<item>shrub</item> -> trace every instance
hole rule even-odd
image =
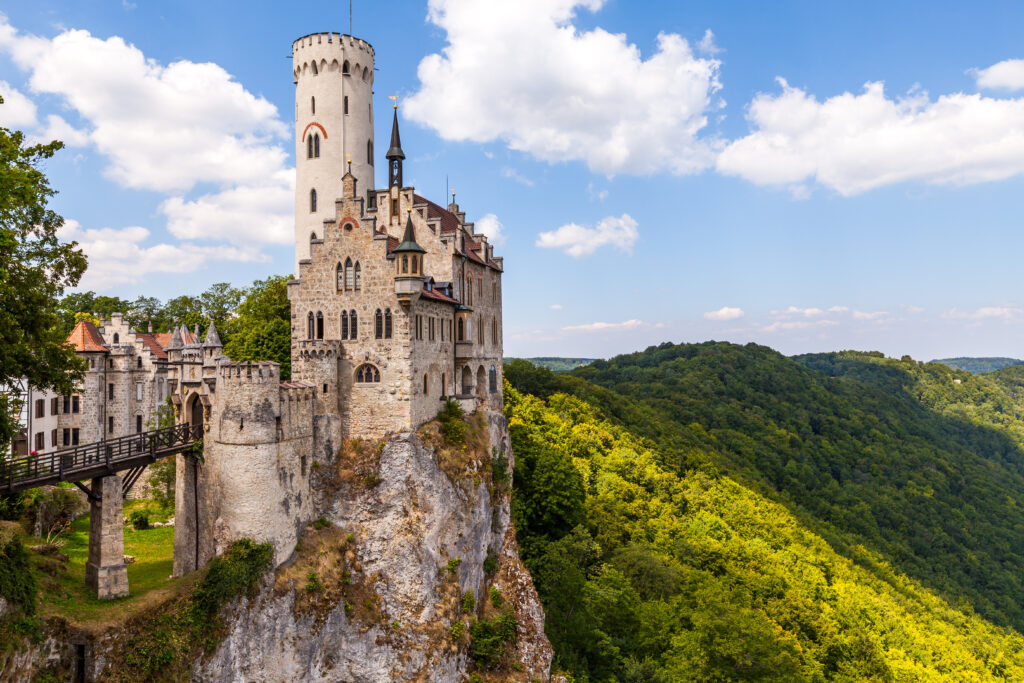
[[[450,631],[451,638],[454,640],[458,640],[462,635],[465,631],[465,624],[461,619],[451,626]]]
[[[324,587],[316,572],[310,571],[307,575],[307,582],[304,589],[309,593],[323,593]]]
[[[508,462],[505,456],[504,452],[498,453],[495,447],[491,463],[492,480],[494,484],[500,487],[504,486],[508,481]]]
[[[472,645],[471,651],[475,664],[483,669],[495,668],[500,662],[505,653],[507,643],[511,643],[515,638],[517,623],[513,611],[508,610],[491,620],[480,620],[471,627]]]
[[[16,493],[0,495],[0,520],[18,521],[22,516],[25,509],[25,497],[24,492],[18,492]]]
[[[496,571],[498,567],[498,560],[497,556],[493,553],[489,553],[486,558],[483,564],[483,568],[486,573],[490,574]]]
[[[503,603],[503,596],[501,590],[495,586],[491,586],[489,590],[489,595],[491,604],[496,608],[500,608]]]
[[[137,510],[130,513],[130,522],[134,529],[139,530],[149,529],[150,525],[148,515],[145,511]]]
[[[331,522],[324,517],[325,516],[321,516],[313,522],[314,529],[318,531],[331,526]]]
[[[470,613],[476,608],[476,599],[474,593],[471,591],[466,591],[463,596],[461,603],[463,612]]]
[[[273,548],[268,544],[258,544],[250,539],[242,539],[233,543],[223,557],[214,558],[206,575],[197,587],[192,597],[191,611],[199,618],[208,618],[214,616],[229,599],[253,589],[264,572],[272,566]]]
[[[447,566],[447,571],[451,574],[455,574],[461,564],[461,558],[453,558],[448,561]]]
[[[35,578],[30,569],[28,556],[21,542],[16,536],[4,543],[0,542],[0,596],[10,603],[19,606],[26,615],[34,614],[38,587]]]
[[[448,399],[439,412],[437,418],[440,424],[440,432],[448,445],[457,447],[465,445],[467,424],[464,420],[465,412],[460,404],[456,401]]]

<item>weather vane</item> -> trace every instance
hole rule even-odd
[[[398,108],[398,94],[390,96],[388,98],[394,101],[394,109]]]

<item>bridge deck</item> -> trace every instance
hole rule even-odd
[[[9,493],[65,481],[82,481],[144,466],[164,457],[186,450],[201,438],[201,427],[186,424],[174,426],[63,449],[51,453],[10,460],[0,460],[0,494]]]

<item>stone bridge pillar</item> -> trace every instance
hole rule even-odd
[[[85,570],[86,585],[96,591],[97,598],[108,599],[127,596],[129,592],[127,569],[124,560],[123,500],[121,476],[117,474],[93,479],[91,489],[93,496],[90,506],[89,552]]]

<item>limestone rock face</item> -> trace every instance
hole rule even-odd
[[[380,457],[374,472],[351,478],[321,495],[317,506],[324,519],[305,531],[294,556],[265,583],[258,596],[235,605],[228,616],[229,632],[213,655],[195,663],[193,679],[208,681],[458,681],[466,679],[471,666],[469,635],[451,627],[462,619],[494,617],[495,609],[488,603],[488,592],[493,585],[516,614],[517,634],[512,653],[515,663],[502,680],[547,680],[553,653],[543,631],[543,611],[529,575],[521,563],[510,522],[508,486],[491,483],[490,462],[443,462],[438,448],[426,446],[419,435],[397,434],[372,452]],[[503,415],[488,413],[479,417],[494,452],[508,459],[507,471],[512,472],[512,456]],[[477,607],[466,611],[462,598],[468,593],[475,595]],[[333,471],[337,464],[328,462],[322,469]]]

